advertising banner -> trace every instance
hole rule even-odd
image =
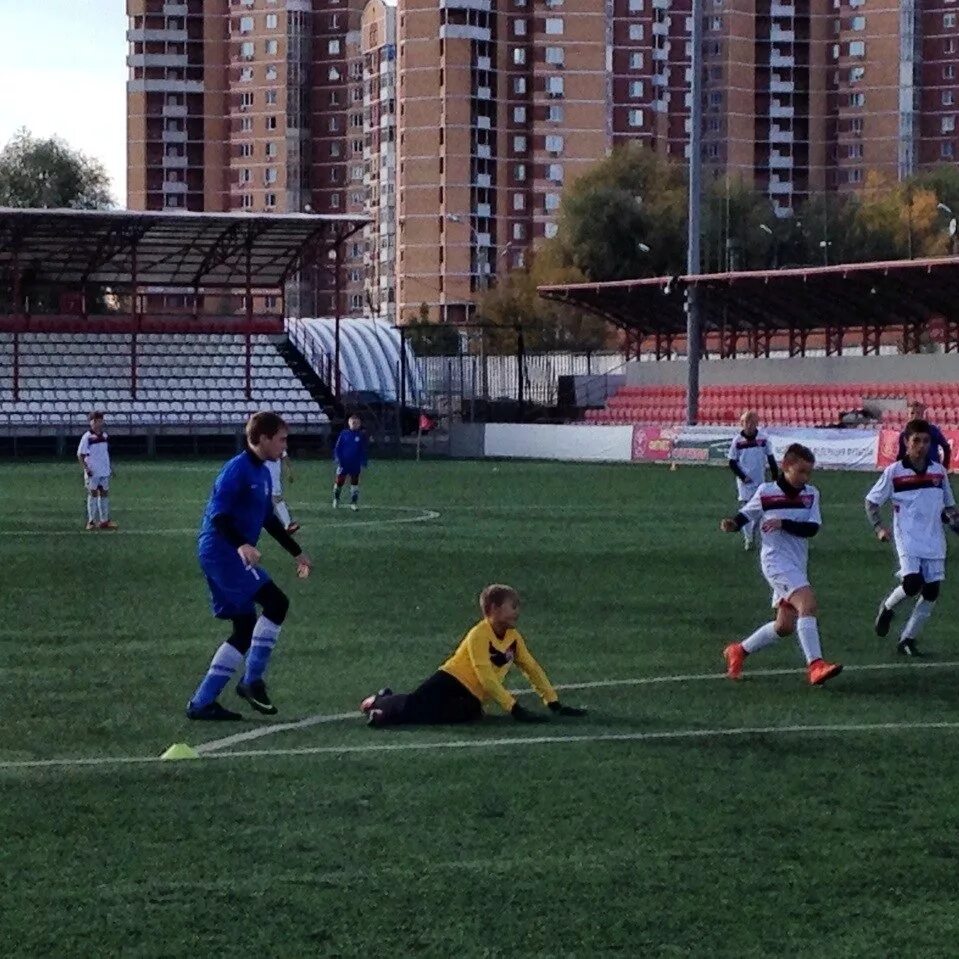
[[[877,464],[880,469],[884,469],[898,458],[898,444],[900,431],[896,429],[883,429],[880,434],[877,455]],[[959,472],[959,430],[953,429],[943,429],[941,430],[952,450],[952,463],[950,467],[950,472]]]

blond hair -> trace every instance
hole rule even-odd
[[[519,600],[519,594],[513,587],[502,584],[490,584],[483,589],[479,597],[480,608],[484,616],[488,616],[493,609],[501,605],[508,599]]]

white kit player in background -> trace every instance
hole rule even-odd
[[[818,608],[816,598],[808,579],[808,539],[817,534],[822,524],[818,489],[808,484],[815,462],[814,454],[801,444],[791,444],[786,451],[778,481],[760,485],[751,499],[734,518],[723,519],[720,527],[723,532],[735,532],[749,522],[759,522],[762,535],[761,569],[771,589],[775,620],[762,626],[744,641],[727,646],[724,653],[729,679],[739,679],[747,656],[796,631],[807,665],[807,677],[811,685],[819,686],[840,673],[843,666],[823,660],[817,623]]]
[[[109,489],[112,472],[108,444],[108,435],[104,429],[104,415],[100,412],[92,412],[89,418],[90,429],[82,436],[77,451],[77,457],[84,470],[85,482],[87,493],[87,530],[115,530],[119,527],[110,518]]]
[[[737,492],[740,509],[752,498],[761,483],[765,482],[767,466],[772,482],[778,478],[778,470],[769,439],[759,428],[757,413],[747,409],[740,417],[741,431],[732,441],[727,464],[736,477]],[[750,521],[742,529],[745,550],[751,550],[759,537],[759,528],[756,522]]]
[[[287,533],[292,535],[300,530],[300,524],[294,521],[284,498],[283,485],[284,477],[288,484],[293,482],[292,466],[285,451],[281,460],[273,461],[267,461],[266,465],[270,474],[272,484],[273,504],[274,512],[283,525]]]
[[[883,638],[888,634],[896,606],[907,598],[919,597],[900,635],[897,648],[901,655],[920,656],[915,642],[935,606],[941,583],[945,578],[946,544],[943,523],[948,523],[954,531],[959,532],[959,515],[945,469],[939,462],[928,462],[932,434],[926,420],[911,420],[904,430],[905,456],[887,467],[867,495],[865,502],[866,512],[879,540],[887,543],[893,538],[898,555],[900,583],[881,603],[875,622],[875,632]],[[891,499],[893,509],[893,534],[881,523],[880,508]]]

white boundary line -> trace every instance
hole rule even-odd
[[[335,714],[315,714],[298,721],[262,725],[256,728],[219,739],[205,742],[195,747],[202,755],[209,755],[223,748],[282,732],[342,721],[359,720],[361,715],[357,709],[350,712]],[[627,687],[701,681],[726,680],[725,673],[717,671],[712,673],[682,674],[614,680],[593,681],[556,685],[557,690],[584,690],[606,688]],[[844,668],[844,672],[884,671],[902,669],[935,668],[940,669],[959,668],[959,661],[940,662],[929,661],[920,663],[908,662],[851,665]],[[750,671],[746,677],[772,677],[803,674],[804,670],[793,667]],[[514,695],[532,695],[534,690],[512,690]]]
[[[959,728],[959,722],[938,722],[771,726],[676,730],[658,732],[573,736],[503,737],[497,739],[363,745],[359,746],[330,746],[267,750],[219,751],[224,748],[285,731],[334,722],[361,719],[357,710],[347,713],[314,715],[297,721],[267,725],[199,745],[196,750],[206,758],[240,758],[250,756],[279,756],[344,754],[393,751],[493,747],[577,742],[637,741],[704,738],[743,735],[806,732],[835,733]],[[107,765],[151,764],[162,761],[156,756],[127,756],[25,760],[0,760],[0,770],[43,768],[95,767]],[[558,690],[573,690],[648,685],[667,683],[725,679],[723,673],[707,673],[599,681],[557,685]],[[945,669],[959,667],[959,661],[942,662],[865,664],[848,666],[845,671],[880,671],[900,669]],[[802,670],[792,669],[753,670],[751,676],[801,675]],[[530,694],[529,689],[519,694]]]
[[[959,721],[932,721],[926,722],[839,724],[824,724],[688,729],[647,732],[525,737],[505,737],[472,740],[468,739],[424,742],[377,743],[362,745],[327,746],[218,752],[208,755],[212,759],[231,759],[325,755],[346,755],[393,752],[525,747],[539,745],[602,742],[631,742],[703,739],[758,735],[777,735],[807,733],[830,734],[959,729]],[[93,757],[85,759],[60,759],[13,761],[0,762],[0,770],[11,769],[82,767],[95,767],[107,765],[151,765],[165,761],[158,757],[128,757]]]

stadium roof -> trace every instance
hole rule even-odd
[[[279,288],[299,266],[325,254],[369,222],[366,217],[333,215],[114,211],[0,208],[0,271],[26,271],[36,283],[132,285],[135,276],[139,286],[226,288],[246,287],[248,273],[255,288]]]
[[[540,286],[537,292],[545,298],[585,308],[625,328],[646,335],[680,335],[686,332],[685,289],[699,288],[703,333],[726,329],[729,324],[771,330],[813,330],[895,326],[927,322],[935,316],[952,321],[959,318],[959,255],[939,258],[835,265],[831,266],[650,278],[608,282]]]

